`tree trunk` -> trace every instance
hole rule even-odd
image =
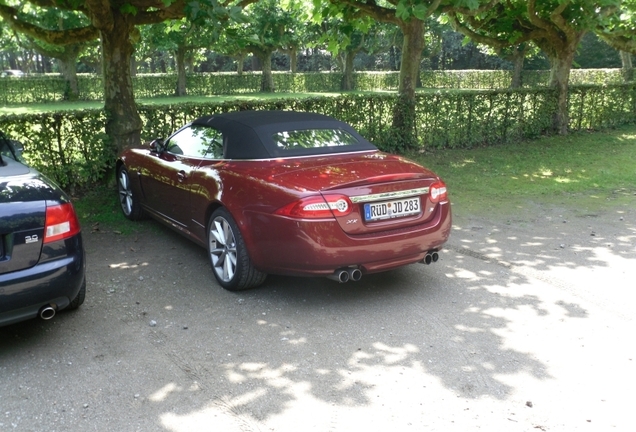
[[[187,73],[195,73],[194,57],[191,52],[190,54],[186,54],[185,63],[186,74]]]
[[[237,75],[242,77],[244,69],[245,54],[240,54],[239,56],[235,57],[235,59],[237,63]]]
[[[271,65],[272,61],[272,54],[271,50],[266,52],[259,52],[257,55],[262,65],[261,92],[266,92],[270,93],[275,91]]]
[[[114,28],[110,30],[100,30],[103,56],[103,74],[105,105],[105,110],[107,117],[106,132],[112,141],[113,150],[118,152],[125,148],[139,145],[142,122],[136,108],[130,72],[130,63],[133,52],[133,45],[130,39],[130,35],[134,25],[118,12],[114,12]]]
[[[65,81],[64,100],[75,101],[79,99],[79,90],[77,76],[77,52],[75,56],[70,56],[58,59],[58,64],[62,75]]]
[[[399,77],[398,102],[395,107],[393,113],[393,128],[397,135],[397,147],[405,149],[414,148],[417,144],[416,134],[415,113],[415,91],[418,79],[420,63],[424,46],[424,22],[417,19],[413,19],[401,26],[404,38],[402,52],[402,58]]]
[[[179,45],[175,53],[176,55],[177,80],[175,94],[177,96],[184,96],[187,94],[186,87],[186,82],[185,59],[187,50],[185,46]]]
[[[137,75],[137,61],[133,51],[133,54],[131,55],[130,64],[130,72],[131,78],[135,78]]]
[[[298,52],[297,48],[294,47],[289,50],[290,64],[290,70],[293,75],[297,72],[297,62]]]
[[[344,73],[346,60],[345,59],[346,55],[345,52],[341,51],[333,58],[336,68],[336,70],[338,70]]]
[[[553,115],[553,130],[560,135],[567,135],[569,126],[568,101],[568,88],[570,72],[576,50],[576,45],[574,49],[558,52],[556,57],[551,58],[551,64],[550,87],[556,90],[557,96],[557,105],[555,113]]]
[[[343,71],[343,75],[341,85],[341,91],[350,91],[354,89],[354,76],[353,71],[356,52],[351,50],[346,50],[344,54],[344,59],[342,71]]]
[[[522,87],[523,83],[523,71],[526,53],[524,49],[519,49],[519,47],[515,47],[512,55],[513,59],[513,73],[511,81],[511,88],[517,89]]]
[[[625,82],[630,82],[634,80],[634,71],[633,69],[631,53],[624,51],[619,51],[622,63],[622,71],[623,77]]]
[[[400,54],[395,46],[392,45],[389,52],[391,69],[395,71],[399,70],[400,58]]]
[[[48,58],[42,58],[42,68],[45,74],[46,73],[51,73],[53,69],[52,64],[52,59]],[[78,54],[79,56],[79,52],[78,50]]]

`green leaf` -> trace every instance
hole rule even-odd
[[[126,4],[121,5],[119,9],[122,14],[129,14],[134,16],[137,14],[138,10],[136,7],[129,3],[124,3]]]
[[[411,12],[410,14],[410,9],[405,3],[405,1],[401,1],[397,4],[396,9],[396,16],[401,19],[403,20],[407,20],[410,18]]]
[[[427,17],[427,13],[428,9],[427,5],[423,4],[418,4],[413,7],[413,14],[417,19],[421,20],[425,20]]]

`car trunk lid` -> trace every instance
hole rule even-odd
[[[0,236],[2,244],[0,252],[0,274],[7,273],[32,267],[39,261],[44,233],[46,206],[44,201],[21,203],[6,203],[0,204]]]
[[[292,183],[308,192],[319,192],[330,203],[333,213],[341,228],[346,232],[353,235],[360,235],[400,229],[423,223],[430,219],[435,209],[435,205],[430,199],[430,187],[440,179],[430,171],[415,163],[401,157],[378,152],[366,155],[361,163],[360,157],[332,159],[329,163],[319,160],[307,165],[306,161],[297,169],[273,175],[276,180]],[[343,202],[339,199],[346,196],[346,212],[337,209]]]
[[[38,263],[42,248],[46,215],[46,200],[42,198],[41,190],[46,191],[50,188],[27,168],[25,176],[24,165],[8,168],[14,173],[19,171],[21,175],[9,176],[4,176],[6,166],[2,167],[0,182],[0,274],[7,273],[32,267]]]

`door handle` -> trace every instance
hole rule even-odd
[[[178,181],[181,182],[185,181],[187,179],[187,175],[186,175],[185,171],[179,171],[177,174]]]

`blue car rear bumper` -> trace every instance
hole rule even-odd
[[[80,234],[74,238],[65,240],[65,246],[61,248],[65,252],[63,256],[56,256],[27,269],[0,275],[0,326],[7,325],[37,317],[39,312],[43,307],[50,306],[57,310],[65,309],[77,295],[85,281],[85,256]]]

